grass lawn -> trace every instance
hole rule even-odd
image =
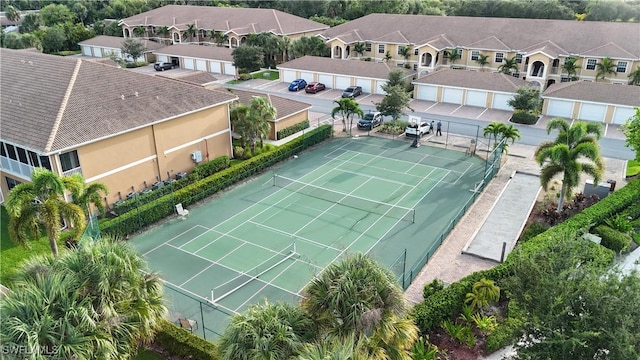
[[[275,70],[265,70],[254,74],[252,74],[253,79],[275,80],[279,79],[279,71]]]
[[[626,176],[628,177],[635,176],[639,174],[640,174],[640,162],[633,160],[629,160],[627,163]]]

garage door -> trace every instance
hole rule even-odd
[[[332,75],[322,74],[318,74],[318,82],[322,83],[328,88],[333,88],[333,77]]]
[[[344,90],[345,89],[351,85],[351,77],[337,76],[335,78],[335,88],[340,90]]]
[[[357,77],[356,81],[356,85],[361,86],[363,90],[364,93],[372,93],[371,89],[372,89],[371,85],[372,81],[371,79],[358,79]]]
[[[210,72],[215,73],[222,73],[221,63],[217,61],[209,61],[209,68]]]
[[[192,70],[196,69],[195,68],[195,59],[193,58],[183,58],[182,63],[185,69]]]
[[[206,61],[204,60],[196,60],[196,70],[205,71],[207,71]]]
[[[160,62],[170,62],[167,55],[158,55],[157,57],[157,61]]]
[[[546,115],[550,116],[554,116],[568,118],[572,118],[573,102],[569,101],[550,99],[547,109],[547,113]]]
[[[433,86],[425,85],[417,85],[418,87],[417,95],[417,99],[422,100],[432,101],[436,101],[437,95],[437,87]]]
[[[93,56],[96,57],[102,57],[102,49],[98,47],[93,47]]]
[[[382,86],[386,84],[388,82],[386,81],[378,80],[377,79],[376,84],[375,94],[386,95],[386,93],[383,89]]]
[[[236,73],[236,69],[234,65],[233,67],[233,63],[224,63],[224,73],[230,75],[235,75]]]
[[[607,106],[605,105],[592,104],[582,103],[580,107],[579,116],[578,114],[578,119],[583,120],[588,120],[593,121],[604,122]]]
[[[613,120],[612,118],[614,124],[624,124],[628,118],[629,118],[635,115],[635,111],[633,108],[629,108],[617,106],[614,111],[613,118]]]
[[[82,54],[85,56],[92,56],[91,49],[91,47],[87,46],[82,46]]]
[[[289,83],[296,79],[297,78],[296,71],[292,70],[283,70],[283,76],[282,78],[284,82]]]
[[[465,105],[481,107],[486,107],[487,96],[487,92],[483,91],[481,91],[467,90],[466,96]]]
[[[313,82],[315,77],[313,72],[300,72],[300,78],[304,79],[305,80],[309,83],[309,82]]]
[[[462,104],[462,97],[463,91],[462,89],[444,88],[443,97],[442,102],[449,103],[458,104]]]
[[[511,111],[514,109],[512,107],[508,105],[508,101],[514,96],[511,94],[504,94],[494,93],[492,107],[493,109],[506,110]]]

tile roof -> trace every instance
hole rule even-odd
[[[486,90],[513,93],[519,88],[524,86],[528,86],[529,83],[524,80],[502,73],[486,72],[480,72],[464,70],[443,69],[428,74],[413,82],[415,84],[428,84],[449,86],[472,89]]]
[[[182,5],[168,5],[122,19],[120,23],[130,26],[174,26],[183,29],[190,24],[195,24],[197,28],[202,29],[221,31],[233,31],[239,34],[266,32],[270,31],[277,35],[290,35],[327,29],[329,26],[280,11],[271,9],[255,8],[242,8]]]
[[[113,36],[100,35],[89,39],[85,40],[78,43],[80,45],[96,46],[103,47],[120,49],[125,38]],[[148,51],[152,51],[163,47],[166,45],[152,41],[146,40],[142,40],[145,47]]]
[[[559,47],[552,41],[548,40],[541,43],[533,45],[529,47],[521,50],[528,54],[532,54],[536,52],[542,52],[556,59],[560,54],[568,54],[568,51]]]
[[[311,108],[311,104],[306,103],[282,97],[274,95],[259,93],[245,90],[235,89],[230,89],[230,92],[237,96],[238,100],[241,104],[248,105],[253,97],[263,97],[267,99],[271,106],[275,108],[277,112],[276,117],[276,121],[283,119],[300,112]]]
[[[468,47],[476,49],[487,50],[494,50],[507,51],[511,49],[497,37],[493,35],[475,42],[467,45]]]
[[[42,153],[49,153],[105,138],[190,112],[233,101],[236,97],[226,92],[207,90],[201,87],[164,78],[139,74],[123,69],[116,68],[93,61],[84,61],[78,58],[55,56],[16,50],[0,49],[2,64],[0,71],[0,121],[2,125],[2,139]]]
[[[190,73],[186,75],[177,77],[172,77],[172,79],[183,81],[185,82],[202,86],[207,84],[219,80],[212,73],[204,71],[194,73]],[[162,73],[158,75],[158,76],[162,76]]]
[[[405,71],[408,77],[415,72],[403,68],[391,67],[385,63],[351,60],[333,59],[324,57],[308,56],[304,56],[279,65],[277,69],[292,69],[306,71],[312,71],[330,74],[355,76],[364,78],[387,79],[389,72],[393,69],[401,69]]]
[[[617,58],[624,59],[636,59],[638,57],[614,43],[611,42],[586,51],[582,55],[589,56],[596,56]]]
[[[559,83],[553,84],[544,91],[542,95],[545,98],[553,98],[568,99],[611,104],[640,107],[640,86],[636,86],[595,82],[575,81],[573,82]]]
[[[458,47],[470,47],[474,44],[482,45],[483,40],[494,36],[509,49],[520,51],[550,39],[559,47],[572,54],[582,54],[592,49],[611,43],[633,55],[635,59],[640,59],[640,33],[637,23],[556,20],[540,19],[464,17],[447,16],[380,14],[371,14],[323,31],[322,36],[327,39],[335,38],[357,28],[360,35],[368,42],[398,31],[409,40],[409,44],[420,45],[424,44],[424,39],[430,39],[437,35],[443,34]],[[600,56],[608,55],[603,52]]]
[[[181,56],[224,61],[233,62],[232,49],[224,47],[189,44],[178,44],[174,45],[166,46],[154,51],[155,54],[160,54],[174,56]]]

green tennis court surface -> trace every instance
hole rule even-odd
[[[173,219],[134,238],[132,242],[149,263],[151,269],[159,272],[167,283],[167,296],[171,302],[172,320],[185,317],[200,323],[197,332],[209,339],[222,333],[228,322],[228,316],[245,310],[248,306],[261,300],[297,302],[305,285],[329,264],[351,253],[360,252],[367,253],[394,270],[404,282],[408,270],[436,248],[442,240],[442,234],[452,227],[451,219],[457,216],[473,197],[473,191],[485,174],[485,161],[460,152],[424,146],[412,149],[406,142],[371,138],[336,139],[306,152],[200,205],[191,207],[189,216],[184,219]]]

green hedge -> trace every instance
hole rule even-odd
[[[309,147],[328,139],[332,133],[331,125],[324,125],[311,131],[304,135],[286,143],[270,152],[260,154],[237,165],[223,170],[208,177],[187,185],[174,191],[150,202],[133,209],[117,217],[100,223],[100,232],[122,238],[175,213],[174,204],[181,203],[185,206],[204,199],[244,179],[256,174],[273,165],[292,156]]]
[[[595,227],[592,231],[595,234],[601,237],[601,245],[617,253],[625,252],[629,250],[631,246],[632,240],[631,236],[628,235],[606,225],[600,225]]]
[[[538,118],[536,115],[525,111],[517,110],[512,114],[511,121],[512,122],[522,124],[534,124],[537,122]]]
[[[164,320],[161,323],[160,328],[157,332],[155,338],[155,342],[162,346],[166,350],[172,354],[195,360],[219,360],[220,358],[215,345],[195,335],[184,329],[178,327],[168,321]]]
[[[482,278],[493,280],[499,285],[501,280],[513,274],[512,262],[520,256],[530,256],[562,238],[568,236],[578,236],[588,231],[593,225],[598,224],[615,214],[640,201],[640,179],[631,182],[624,187],[566,221],[523,243],[518,245],[504,262],[491,269],[473,273],[462,279],[435,293],[413,308],[413,313],[416,323],[423,334],[438,326],[442,321],[459,313],[463,306],[466,293],[471,292],[473,284]],[[592,261],[597,264],[604,265],[612,264],[615,254],[604,247],[589,243],[592,249]]]
[[[310,127],[309,121],[307,118],[306,120],[278,131],[276,136],[276,140],[279,140],[301,131]]]
[[[190,175],[193,181],[196,181],[207,177],[213,175],[213,174],[229,167],[230,165],[230,161],[229,157],[225,155],[214,159],[210,161],[200,164],[194,167],[193,171]]]

